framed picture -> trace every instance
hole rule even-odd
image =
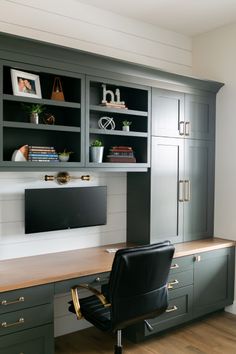
[[[11,75],[13,94],[17,96],[31,97],[38,98],[42,98],[41,94],[41,90],[39,76],[37,75],[13,69],[11,69]]]

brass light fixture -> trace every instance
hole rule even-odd
[[[78,177],[72,176],[67,172],[60,172],[55,176],[49,175],[45,175],[44,178],[45,181],[55,181],[59,184],[64,185],[62,184],[66,184],[72,180],[81,179],[79,180],[86,181],[90,181],[91,177],[90,175],[83,175]]]

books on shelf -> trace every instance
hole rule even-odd
[[[28,149],[28,161],[41,162],[58,162],[59,160],[58,154],[55,149],[54,147],[48,146],[29,146]]]
[[[132,147],[126,146],[114,146],[109,150],[109,154],[106,156],[106,160],[107,162],[118,163],[136,163],[136,159],[134,155],[134,151],[133,151]]]
[[[101,106],[109,107],[111,108],[128,109],[125,104],[119,104],[115,103],[103,102],[105,103],[101,103]]]

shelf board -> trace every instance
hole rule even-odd
[[[108,135],[115,135],[124,136],[139,137],[143,137],[147,138],[148,137],[148,133],[144,132],[129,131],[129,132],[124,131],[120,130],[110,130],[100,129],[96,129],[92,128],[94,129],[90,129],[90,134]]]
[[[71,108],[75,108],[79,109],[81,108],[81,104],[79,103],[62,101],[58,101],[49,99],[43,99],[34,98],[19,96],[10,95],[4,94],[3,96],[3,100],[7,101],[18,102],[26,103],[39,104],[54,106]]]
[[[145,111],[140,111],[127,109],[119,108],[114,108],[102,106],[96,105],[90,105],[90,111],[94,111],[110,113],[114,113],[126,115],[131,115],[142,116],[147,117],[148,115],[149,114]]]
[[[3,127],[13,128],[22,129],[28,129],[41,130],[54,131],[71,132],[75,132],[77,133],[81,131],[81,128],[79,127],[69,126],[59,125],[55,125],[37,124],[20,122],[4,121],[3,123]]]

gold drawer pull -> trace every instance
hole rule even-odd
[[[174,306],[166,310],[166,314],[167,313],[173,312],[178,310],[178,308],[175,304]]]
[[[175,269],[179,268],[179,265],[178,264],[174,264],[172,265],[171,265],[170,269]]]
[[[168,283],[168,289],[173,289],[174,285],[180,284],[178,283],[180,282],[176,279]]]
[[[1,301],[1,305],[5,305],[4,306],[15,304],[20,302],[24,302],[25,300],[26,299],[22,296],[20,297],[16,300],[10,301],[8,302],[7,300],[3,300]]]
[[[24,323],[24,319],[23,317],[21,318],[16,322],[7,324],[9,323],[5,322],[2,322],[1,325],[2,327],[6,328],[19,325]]]

